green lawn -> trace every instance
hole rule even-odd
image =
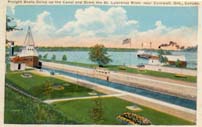
[[[50,105],[45,104],[37,101],[35,101],[16,92],[6,87],[5,90],[5,102],[4,119],[4,123],[9,124],[53,124],[58,124],[56,123],[65,124],[75,124],[76,122],[68,120],[66,116],[61,112],[56,109]]]
[[[93,92],[93,90],[87,88],[74,84],[67,82],[54,78],[50,77],[46,77],[33,74],[30,74],[33,76],[30,78],[24,78],[21,76],[22,72],[8,72],[6,75],[6,82],[11,83],[9,84],[14,85],[19,88],[27,92],[36,97],[43,99],[57,98],[76,97],[85,96],[89,96],[88,92]],[[62,90],[58,90],[52,89],[48,92],[50,93],[45,93],[48,91],[44,90],[48,87],[45,85],[49,82],[51,86],[54,84],[60,85],[64,87],[64,89]],[[99,92],[98,94],[100,94]]]
[[[196,76],[186,76],[186,78],[180,77],[176,77],[176,75],[171,73],[163,72],[156,71],[146,70],[139,70],[134,68],[124,67],[125,70],[120,70],[120,66],[116,66],[110,65],[112,66],[108,65],[107,68],[114,71],[120,71],[132,73],[139,74],[154,76],[158,77],[167,78],[171,79],[184,81],[191,82],[196,82],[197,78]]]
[[[113,71],[119,71],[131,73],[138,74],[140,74],[154,76],[158,77],[167,78],[171,79],[184,81],[189,82],[194,82],[194,84],[197,80],[197,77],[195,76],[187,76],[186,78],[180,77],[176,77],[175,74],[164,72],[155,71],[147,70],[141,71],[137,69],[134,68],[124,67],[124,69],[121,69],[122,66],[114,65],[108,65],[103,68],[106,68]],[[75,62],[61,61],[53,61],[45,59],[43,59],[44,61],[53,62],[65,64],[71,65],[84,67],[91,68],[95,68],[98,66],[95,64],[91,64],[79,63]]]
[[[52,104],[53,106],[68,116],[71,116],[71,120],[76,120],[80,123],[85,124],[94,124],[94,122],[90,114],[91,110],[94,105],[94,99],[88,99],[84,100],[78,100],[62,102],[59,102]],[[121,122],[116,119],[116,116],[125,112],[130,111],[124,107],[134,105],[131,103],[117,98],[111,97],[113,98],[102,98],[101,100],[104,113],[103,114],[103,119],[100,124],[111,124],[109,125],[116,124],[122,124]],[[189,122],[173,116],[160,112],[144,107],[140,106],[138,107],[142,108],[142,111],[136,113],[143,116],[151,120],[152,124],[159,125],[189,125],[194,123]]]
[[[41,59],[42,61],[51,62],[59,63],[64,64],[72,65],[77,66],[89,68],[94,68],[99,67],[95,64],[91,64],[81,63],[76,62],[62,61],[58,61],[54,60],[54,62],[53,60],[45,59]]]
[[[44,104],[40,102],[35,101],[31,99],[21,95],[7,88],[6,87],[5,104],[5,123],[50,123],[83,124],[93,124],[95,123],[90,116],[90,112],[94,104],[94,99],[80,100],[76,100],[72,101],[55,103],[51,105]],[[57,98],[69,97],[88,96],[88,92],[93,92],[93,90],[70,83],[57,79],[51,77],[47,77],[36,75],[31,73],[32,77],[30,78],[24,78],[21,76],[22,72],[6,72],[6,82],[7,82],[33,95],[42,99]],[[104,111],[103,115],[103,119],[100,124],[123,124],[115,118],[116,116],[125,112],[130,111],[125,108],[127,106],[133,105],[132,103],[116,98],[103,98],[102,101],[103,111]],[[183,125],[194,124],[192,123],[172,116],[167,114],[163,113],[144,107],[140,106],[143,110],[137,113],[151,120],[152,123],[156,125]],[[53,89],[48,95],[44,93],[44,85],[48,80],[53,84],[59,84],[64,86],[64,90],[58,91]]]

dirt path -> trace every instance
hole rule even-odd
[[[66,98],[58,99],[53,99],[42,101],[45,103],[51,104],[52,103],[57,102],[68,101],[85,99],[89,99],[100,98],[98,97],[102,98],[113,97],[118,97],[126,95],[127,94],[110,94],[108,95],[103,95],[97,96],[93,96],[79,97]]]

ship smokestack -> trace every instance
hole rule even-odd
[[[11,44],[10,55],[13,56],[14,56],[14,42],[12,40]]]

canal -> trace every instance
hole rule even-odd
[[[101,85],[113,88],[124,91],[131,92],[129,93],[134,93],[140,95],[150,98],[156,99],[159,100],[176,105],[181,106],[187,108],[196,110],[196,101],[191,100],[178,97],[170,95],[157,92],[144,89],[135,87],[129,86],[123,84],[111,82],[104,80],[90,77],[65,71],[63,70],[56,70],[58,69],[53,70],[49,68],[44,68],[42,69],[50,72],[51,71],[55,71],[53,72],[68,76],[75,78],[76,78],[92,82]]]

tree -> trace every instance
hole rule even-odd
[[[90,114],[91,113],[90,115],[94,122],[97,124],[101,123],[103,119],[103,115],[104,111],[103,110],[103,106],[102,101],[100,97],[99,97],[95,99],[93,99],[94,103],[93,109],[92,107]]]
[[[48,54],[46,53],[43,57],[43,59],[47,59]]]
[[[56,56],[57,55],[53,54],[51,59],[54,60],[56,60]]]
[[[15,19],[9,16],[6,16],[6,31],[8,32],[16,30],[23,30],[18,28],[17,27],[16,23],[14,24],[13,20]]]
[[[162,56],[165,55],[169,55],[173,54],[169,51],[160,49],[161,50],[158,50],[159,57],[159,61],[162,63],[167,63],[168,61],[167,57]]]
[[[40,60],[42,57],[42,55],[40,53],[39,56]]]
[[[179,59],[177,59],[176,64],[175,62],[176,67],[181,67],[181,63]]]
[[[62,60],[65,61],[67,60],[67,56],[65,55],[63,55]]]
[[[43,93],[44,95],[49,96],[51,94],[52,90],[52,84],[50,80],[47,80],[43,86]]]
[[[96,45],[90,48],[89,57],[90,60],[97,63],[99,66],[100,67],[102,67],[110,62],[112,62],[112,61],[109,57],[107,51],[107,49],[103,46],[105,45],[101,45],[97,44]]]
[[[14,45],[14,41],[10,40],[8,40],[7,36],[7,32],[10,32],[18,30],[23,30],[18,28],[17,27],[16,22],[12,21],[15,19],[9,16],[6,16],[6,44],[10,44],[9,43]]]
[[[162,54],[159,58],[159,61],[162,63],[167,63],[168,61],[167,57],[163,57]]]

